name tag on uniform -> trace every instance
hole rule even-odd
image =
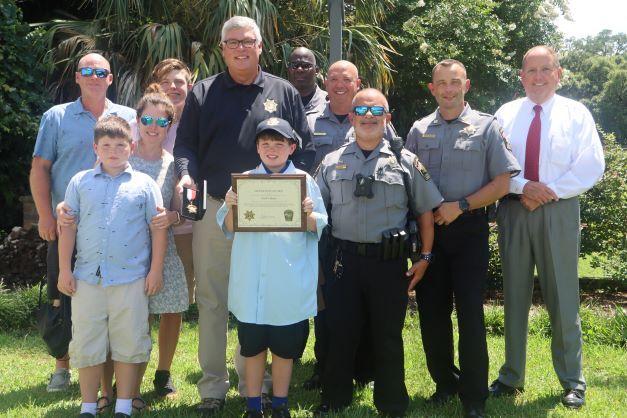
[[[343,170],[347,169],[347,164],[343,163],[336,163],[335,169],[338,170]]]
[[[436,138],[436,135],[435,134],[423,133],[422,136],[422,138]]]
[[[314,136],[324,136],[328,134],[325,132],[314,132],[314,134],[313,132]]]

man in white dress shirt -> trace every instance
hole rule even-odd
[[[580,224],[578,196],[593,187],[602,176],[605,166],[602,146],[591,114],[582,104],[555,94],[562,73],[555,50],[546,46],[535,46],[524,55],[520,77],[527,97],[507,103],[497,111],[496,116],[511,142],[512,150],[524,171],[510,180],[510,193],[501,203],[498,210],[499,242],[504,277],[506,358],[497,378],[489,389],[493,396],[512,394],[523,390],[524,383],[529,310],[532,298],[534,268],[536,266],[543,297],[550,317],[552,332],[552,356],[554,368],[564,390],[562,402],[566,407],[579,408],[584,404],[586,385],[582,371],[582,341],[579,311],[578,261]]]

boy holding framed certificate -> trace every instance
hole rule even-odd
[[[238,336],[246,366],[247,396],[247,409],[243,417],[262,417],[261,400],[261,390],[268,349],[272,355],[273,395],[272,404],[272,417],[289,417],[287,398],[293,363],[293,359],[301,357],[305,346],[309,318],[315,316],[317,310],[316,289],[318,273],[318,249],[317,242],[327,222],[327,215],[317,184],[308,174],[295,168],[289,158],[299,145],[298,138],[289,123],[280,118],[271,118],[259,123],[256,132],[256,144],[261,163],[258,167],[243,174],[261,174],[270,175],[270,179],[284,175],[303,175],[306,182],[306,197],[302,198],[302,209],[306,217],[306,231],[286,232],[282,230],[277,231],[266,228],[261,232],[234,232],[234,208],[238,201],[238,194],[231,189],[226,193],[225,202],[216,215],[217,221],[227,237],[233,239],[228,296],[228,308],[238,320]]]

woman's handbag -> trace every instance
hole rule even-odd
[[[71,298],[61,293],[60,302],[60,306],[56,307],[47,302],[42,305],[42,293],[45,277],[40,285],[38,316],[38,327],[39,333],[46,344],[49,354],[57,359],[61,359],[67,355],[69,343],[72,337],[71,308]]]

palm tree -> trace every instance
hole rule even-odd
[[[89,51],[100,50],[110,62],[115,76],[111,93],[119,104],[133,105],[141,94],[155,64],[164,58],[175,57],[188,63],[196,79],[201,79],[224,70],[219,44],[222,23],[234,15],[244,15],[255,19],[260,27],[264,43],[261,63],[265,70],[284,76],[286,57],[294,46],[307,46],[316,51],[322,67],[326,67],[329,41],[326,8],[326,1],[322,0],[172,0],[84,0],[81,7],[92,9],[94,18],[89,20],[70,19],[52,21],[47,32],[48,49],[44,60],[50,70],[47,83],[58,103],[78,96],[72,77],[79,58]],[[395,51],[386,39],[386,34],[378,25],[382,22],[385,10],[392,5],[392,0],[357,0],[346,4],[345,50],[348,58],[356,62],[363,76],[372,86],[387,89],[392,83],[389,54]]]

